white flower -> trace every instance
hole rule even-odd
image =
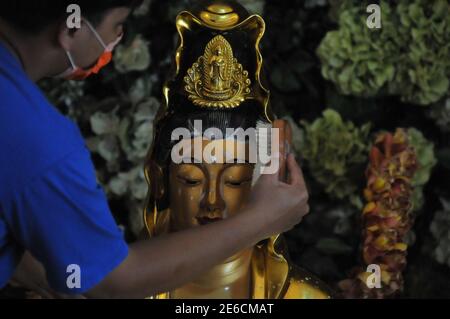
[[[138,105],[132,119],[127,119],[122,122],[119,136],[121,143],[123,149],[127,155],[128,160],[135,163],[139,163],[143,161],[151,145],[153,137],[153,123],[160,105],[158,100],[152,97],[151,97]]]
[[[133,105],[134,105],[140,102],[145,98],[150,96],[152,92],[153,85],[156,83],[158,79],[156,74],[153,74],[149,76],[143,76],[136,80],[136,81],[131,88],[129,92],[130,101],[131,101]]]
[[[149,45],[148,41],[144,40],[141,35],[137,35],[134,39],[129,46],[119,45],[115,53],[114,58],[115,68],[121,73],[126,73],[132,71],[143,71],[147,69],[151,63],[151,57],[149,49]]]
[[[434,257],[439,263],[446,264],[450,267],[450,202],[442,198],[441,201],[443,208],[442,210],[436,212],[433,220],[430,225],[430,230],[437,243],[436,247],[434,248],[433,255]]]
[[[134,10],[133,15],[137,17],[144,16],[147,14],[148,14],[152,1],[153,0],[144,0],[142,4],[137,8]]]
[[[123,196],[127,193],[129,185],[128,173],[119,173],[119,174],[112,178],[108,184],[108,190],[115,195],[119,196]]]
[[[135,200],[128,200],[127,203],[128,218],[131,231],[135,236],[139,236],[144,228],[143,212],[144,210],[144,203],[143,201]]]
[[[94,133],[98,135],[109,134],[113,134],[117,133],[119,128],[120,120],[117,114],[118,106],[111,112],[105,113],[101,112],[97,112],[92,115],[90,119],[91,128]]]
[[[137,174],[136,174],[134,179],[131,181],[130,186],[131,196],[138,200],[144,200],[146,197],[148,189],[148,185],[145,178],[144,170],[142,167],[138,167],[137,170]]]
[[[120,151],[118,141],[116,137],[112,135],[104,135],[106,136],[102,137],[98,145],[97,150],[98,154],[108,162],[112,162],[118,160],[118,159],[120,155]]]
[[[119,196],[123,196],[129,193],[132,198],[139,200],[144,200],[146,196],[148,190],[148,186],[146,181],[143,167],[140,165],[127,172],[122,172],[113,178],[112,178],[107,187],[109,191],[115,195]]]

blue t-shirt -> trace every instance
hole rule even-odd
[[[14,56],[0,43],[0,288],[6,285],[13,273],[24,251],[27,250],[46,267],[48,281],[54,290],[64,293],[84,293],[102,280],[128,256],[128,247],[110,211],[105,194],[97,182],[90,154],[76,125],[57,111],[46,99],[35,84],[29,79]]]

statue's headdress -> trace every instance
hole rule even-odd
[[[265,21],[258,15],[251,15],[240,5],[236,1],[208,0],[202,2],[190,11],[183,11],[176,17],[176,25],[179,36],[179,45],[175,54],[174,71],[164,88],[165,103],[161,116],[178,111],[186,105],[217,110],[234,109],[243,106],[248,102],[259,106],[262,117],[270,123],[273,119],[269,104],[269,92],[263,85],[262,71],[263,61],[260,49],[260,43],[265,31]]]

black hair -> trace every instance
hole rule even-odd
[[[0,3],[0,18],[1,18],[19,30],[26,33],[34,34],[38,33],[53,23],[65,20],[69,14],[66,8],[71,4],[76,4],[80,6],[81,10],[81,15],[87,17],[92,23],[97,24],[101,22],[105,14],[110,10],[119,7],[128,7],[133,9],[141,4],[144,0],[2,0]]]

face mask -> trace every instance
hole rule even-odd
[[[76,65],[72,56],[70,52],[66,50],[66,53],[71,65],[71,67],[57,77],[59,78],[63,78],[67,80],[83,80],[93,74],[98,74],[101,69],[111,62],[112,58],[112,53],[114,49],[121,40],[123,36],[123,32],[113,43],[106,45],[103,40],[93,26],[86,20],[84,20],[87,25],[95,36],[104,49],[104,51],[97,61],[95,65],[91,68],[87,70],[81,68]]]

